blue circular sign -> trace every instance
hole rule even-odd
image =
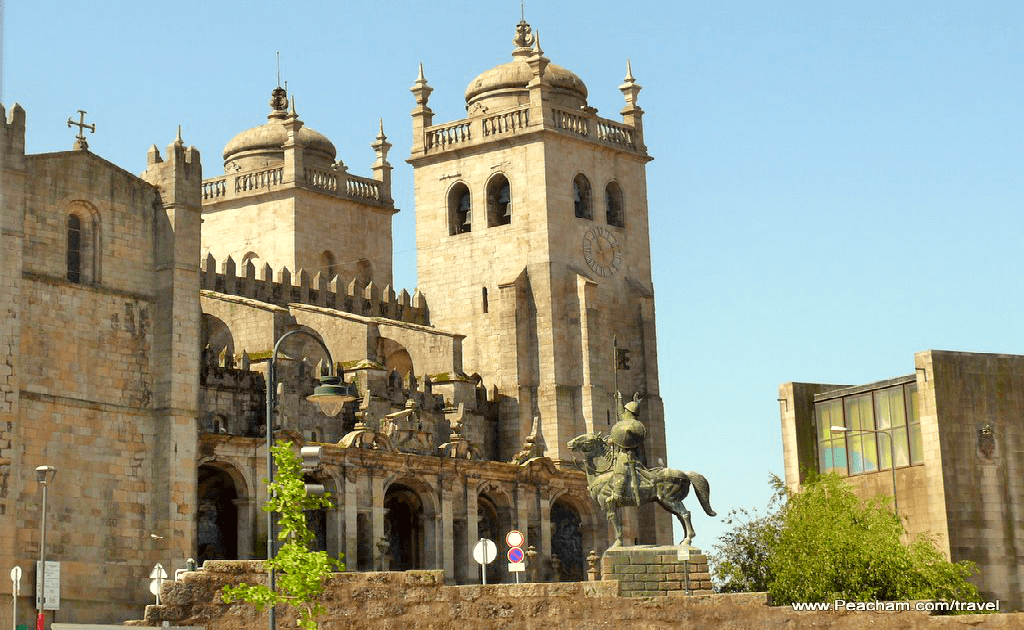
[[[518,547],[514,547],[508,550],[507,557],[509,562],[514,563],[519,563],[523,562],[524,558],[524,553],[522,549]]]

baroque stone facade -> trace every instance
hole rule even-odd
[[[808,470],[832,470],[846,476],[861,497],[880,495],[895,496],[895,508],[910,535],[933,534],[940,549],[953,561],[970,560],[980,570],[974,580],[988,601],[1000,600],[1006,610],[1024,608],[1024,515],[1024,480],[1024,356],[955,352],[930,350],[914,355],[914,374],[860,386],[787,383],[779,387],[786,483],[796,489]],[[832,426],[848,427],[849,432],[830,431]]]
[[[549,62],[524,21],[516,29],[513,60],[479,76],[466,92],[468,118],[435,126],[427,102],[431,90],[421,72],[414,86],[413,147],[420,289],[410,292],[392,288],[391,170],[383,127],[377,131],[370,177],[351,174],[328,139],[304,125],[282,88],[273,89],[267,123],[239,133],[223,151],[224,174],[204,179],[198,151],[177,137],[163,152],[149,148],[146,172],[136,177],[79,146],[68,152],[25,155],[25,112],[15,104],[0,125],[2,239],[0,353],[0,564],[23,566],[30,584],[40,543],[39,489],[32,469],[50,463],[61,471],[49,492],[48,558],[61,562],[61,621],[109,621],[136,617],[149,596],[145,579],[154,563],[181,568],[187,560],[263,558],[267,534],[264,513],[267,374],[275,343],[290,330],[307,331],[283,344],[275,365],[278,399],[274,436],[323,447],[323,466],[309,476],[332,492],[336,507],[310,515],[321,548],[343,556],[349,570],[438,569],[452,582],[470,583],[481,579],[470,552],[481,536],[501,542],[507,531],[520,528],[536,551],[535,577],[554,581],[584,579],[586,551],[608,547],[608,526],[596,511],[564,442],[578,434],[612,426],[615,389],[642,393],[650,465],[666,460],[663,409],[659,395],[647,214],[642,116],[631,71],[620,88],[627,102],[619,122],[598,117],[578,76]],[[306,401],[326,360],[319,339],[360,397],[331,418]],[[646,543],[671,543],[669,515],[647,510],[627,519],[627,538]],[[488,582],[510,581],[504,562],[489,568]],[[24,596],[18,608],[30,615],[34,602]]]

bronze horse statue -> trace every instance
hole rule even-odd
[[[622,525],[618,508],[625,506],[637,506],[654,501],[676,516],[684,529],[685,537],[680,545],[688,545],[695,536],[689,512],[683,505],[683,499],[687,496],[691,485],[705,513],[711,516],[716,516],[709,502],[710,487],[706,479],[697,472],[684,472],[668,468],[637,469],[639,496],[635,498],[621,496],[615,492],[612,477],[613,459],[607,439],[601,432],[581,435],[569,441],[568,446],[572,451],[582,453],[584,458],[583,468],[588,480],[588,487],[594,499],[605,512],[609,523],[614,527],[615,537],[612,547],[622,546]]]

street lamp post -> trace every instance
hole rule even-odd
[[[897,488],[896,484],[895,469],[896,465],[894,443],[892,435],[884,430],[872,429],[861,429],[854,431],[846,427],[836,426],[830,426],[831,432],[852,433],[871,433],[880,435],[884,435],[888,438],[890,445],[890,467],[892,475],[894,513],[899,516],[898,511]]]
[[[40,572],[38,600],[37,630],[44,630],[45,624],[46,565],[46,529],[47,495],[48,485],[53,479],[57,471],[56,467],[44,465],[35,469],[37,482],[42,486],[41,519],[40,530],[41,534],[40,547]]]
[[[319,375],[320,384],[314,388],[314,393],[307,397],[308,401],[318,404],[322,412],[332,417],[340,413],[345,403],[356,400],[354,384],[345,383],[341,375],[336,375],[333,360],[329,350],[322,340],[306,330],[296,329],[283,334],[275,344],[268,366],[266,385],[266,437],[268,485],[274,482],[274,464],[271,449],[273,440],[274,416],[277,400],[276,362],[281,345],[290,336],[300,334],[305,335],[317,342],[325,353],[330,367],[330,375]],[[267,560],[272,559],[274,552],[275,529],[273,512],[267,512]],[[276,630],[275,606],[269,605],[269,630]],[[269,571],[269,586],[272,592],[276,587],[275,572],[272,566]]]

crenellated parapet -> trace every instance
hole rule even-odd
[[[7,169],[23,170],[25,159],[25,140],[26,118],[25,110],[19,104],[15,103],[9,112],[0,103],[0,167]]]
[[[257,269],[250,260],[239,270],[231,256],[219,263],[211,254],[201,262],[200,282],[202,289],[248,298],[281,306],[296,303],[318,306],[368,317],[378,317],[416,324],[429,325],[429,313],[425,297],[417,290],[412,296],[404,289],[397,295],[389,284],[381,290],[372,281],[364,286],[355,278],[346,283],[337,276],[330,278],[321,272],[311,275],[301,268],[293,274],[287,267],[274,271],[268,263]]]

